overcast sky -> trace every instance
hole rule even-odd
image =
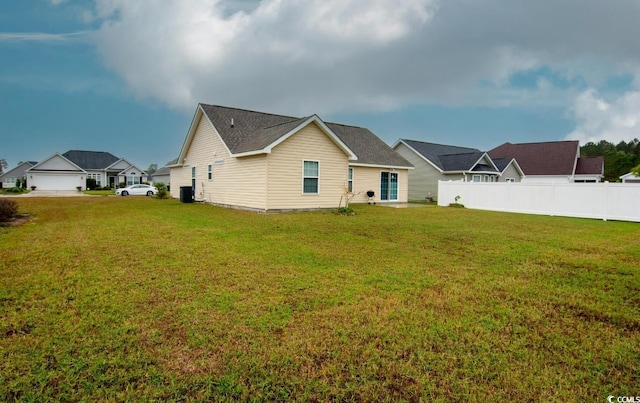
[[[163,164],[178,155],[198,102],[297,116],[319,115],[323,120],[368,127],[391,146],[399,137],[489,150],[503,143],[580,139],[581,143],[604,139],[615,143],[640,136],[640,1],[548,0],[525,1],[501,0],[114,0],[31,0],[0,3],[0,155],[11,167],[24,160],[41,161],[56,152],[78,149],[111,152],[145,168],[151,163]]]

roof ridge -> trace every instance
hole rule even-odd
[[[579,145],[579,140],[557,140],[555,141],[542,141],[536,142],[516,143],[509,143],[509,142],[502,144],[519,145],[538,144],[558,143],[578,143]]]
[[[311,117],[309,116],[305,117],[297,118],[292,118],[292,120],[285,122],[280,123],[270,126],[262,127],[262,129],[269,129],[284,125],[286,125],[296,121],[309,119]]]
[[[437,143],[424,141],[420,140],[406,139],[399,139],[402,141],[409,141],[419,143],[434,145],[446,147],[462,148],[469,149],[477,150],[476,148],[464,146],[460,146],[447,144]]]
[[[293,117],[293,116],[277,114],[268,112],[264,112],[253,110],[235,107],[232,107],[220,105],[216,105],[203,103],[201,101],[200,105],[204,105],[205,106],[221,108],[235,110],[245,112],[249,112],[264,115],[269,115],[273,116],[290,118],[295,119],[300,119],[297,117]]]
[[[333,122],[325,122],[326,124],[339,125],[337,126],[349,127],[361,129],[365,129],[369,130],[367,128],[360,126],[346,124]]]

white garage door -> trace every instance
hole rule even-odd
[[[80,183],[79,175],[75,174],[65,175],[66,174],[48,173],[39,173],[35,178],[35,185],[37,186],[37,190],[76,190],[76,188]]]

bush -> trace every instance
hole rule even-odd
[[[164,183],[160,182],[157,183],[153,185],[158,189],[157,196],[157,197],[161,199],[165,199],[169,197],[169,193],[167,187]]]
[[[96,190],[97,184],[96,179],[92,178],[87,178],[86,181],[86,189],[89,190]]]
[[[16,216],[18,211],[18,205],[15,201],[6,199],[0,199],[0,222],[7,222]]]
[[[16,187],[18,186],[11,188],[5,190],[5,192],[14,193],[24,193],[25,191],[25,189],[21,187]]]

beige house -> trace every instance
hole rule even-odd
[[[407,202],[408,198],[408,172],[412,165],[366,128],[357,127],[325,122],[316,115],[300,118],[265,113],[227,107],[199,104],[177,161],[170,166],[171,195],[175,198],[183,198],[186,187],[191,187],[193,200],[224,206],[262,211],[337,208],[347,188],[355,195],[351,203],[365,203],[369,201],[367,192],[373,190],[375,203]]]

